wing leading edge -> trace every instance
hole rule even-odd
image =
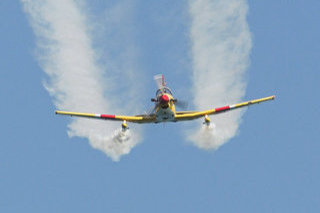
[[[175,118],[178,121],[191,120],[195,119],[208,115],[216,114],[225,112],[231,110],[240,108],[255,104],[256,104],[267,101],[274,100],[275,98],[274,94],[273,96],[265,97],[266,98],[257,99],[249,101],[236,104],[232,105],[229,105],[221,107],[203,111],[189,112],[185,113],[181,112],[177,112]]]
[[[101,114],[85,113],[75,112],[61,111],[57,111],[54,113],[61,115],[73,116],[78,117],[93,118],[98,119],[109,120],[124,121],[136,123],[151,123],[155,121],[155,116],[140,115],[136,116],[129,116],[117,115]]]

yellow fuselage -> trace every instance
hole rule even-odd
[[[173,96],[167,93],[165,93],[161,95],[165,95],[168,97],[168,101],[164,102],[160,102],[158,107],[157,107],[155,112],[156,118],[156,122],[164,122],[175,121],[175,108]]]

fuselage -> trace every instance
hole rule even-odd
[[[164,87],[162,90],[158,90],[156,94],[156,100],[155,98],[156,105],[155,114],[156,118],[156,122],[174,122],[175,120],[175,99],[174,99],[171,91],[168,87]]]
[[[174,100],[171,94],[164,93],[160,98],[159,104],[155,112],[156,118],[156,122],[171,122],[175,121],[175,109]]]

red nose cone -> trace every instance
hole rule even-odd
[[[166,95],[162,95],[161,98],[161,102],[168,102],[169,101],[169,97]]]

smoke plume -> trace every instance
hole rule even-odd
[[[37,58],[42,68],[49,77],[48,82],[44,83],[45,87],[54,98],[54,102],[57,109],[69,111],[91,112],[98,113],[110,113],[115,112],[115,104],[111,101],[113,98],[111,94],[105,92],[116,88],[111,88],[112,83],[112,79],[108,78],[108,70],[104,72],[101,66],[97,63],[98,59],[93,48],[88,26],[91,26],[87,19],[83,8],[72,0],[21,0],[37,39]],[[140,139],[140,136],[129,132],[124,133],[118,129],[120,123],[116,122],[102,121],[86,119],[73,119],[69,126],[68,136],[75,136],[88,138],[91,146],[104,152],[115,161],[119,160],[121,155],[129,153],[132,147],[136,145]],[[122,110],[117,108],[117,112]]]
[[[190,36],[192,44],[193,74],[194,103],[198,109],[209,109],[239,102],[245,94],[246,83],[244,79],[245,71],[249,63],[249,56],[251,48],[251,37],[246,19],[248,9],[247,0],[192,0],[189,4],[192,23],[191,26]],[[203,127],[189,135],[189,139],[197,146],[204,149],[216,149],[223,144],[236,135],[241,118],[242,111],[238,111],[229,112],[222,115],[212,116],[212,120],[216,126]]]

